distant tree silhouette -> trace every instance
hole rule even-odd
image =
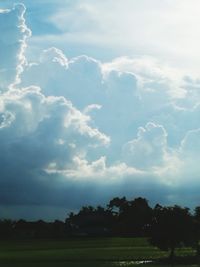
[[[11,238],[14,234],[15,221],[14,221],[7,219],[3,219],[5,220],[1,220],[0,223],[0,239],[4,239]]]
[[[69,217],[66,220],[66,225],[67,229],[71,229],[71,233],[75,234],[76,235],[81,235],[100,236],[104,236],[111,232],[110,231],[112,226],[113,216],[111,211],[103,208],[104,207],[99,206],[96,208],[89,206],[87,207],[82,207],[78,214],[70,213]]]
[[[150,225],[151,219],[152,210],[149,206],[147,200],[143,198],[137,198],[131,201],[126,200],[125,196],[122,198],[115,198],[110,201],[108,205],[108,207],[112,212],[116,219],[115,221],[115,225],[113,225],[114,233],[118,235],[129,236],[145,236]]]
[[[119,215],[124,212],[124,211],[127,207],[128,206],[128,202],[125,197],[122,198],[116,197],[112,199],[107,206],[109,210],[111,210],[113,214],[118,215]]]
[[[139,198],[134,199],[133,201],[129,201],[129,205],[127,207],[124,211],[122,215],[121,215],[125,223],[126,227],[128,227],[129,233],[130,234],[134,236],[145,236],[148,232],[149,227],[151,222],[152,210],[148,205],[148,201],[144,198],[139,197]]]
[[[165,207],[157,205],[153,209],[149,206],[148,201],[144,198],[139,197],[128,201],[125,197],[115,197],[109,201],[106,207],[99,206],[95,207],[91,206],[84,206],[77,213],[71,212],[64,222],[57,220],[53,222],[47,222],[40,220],[32,222],[21,220],[16,221],[12,220],[0,220],[0,239],[28,239],[51,238],[82,237],[86,236],[99,237],[117,236],[130,237],[148,237],[150,243],[159,248],[170,252],[170,259],[173,260],[176,247],[187,246],[191,246],[195,248],[198,257],[200,260],[200,207],[196,207],[192,215],[188,208],[183,208],[179,206]]]
[[[52,237],[57,238],[62,238],[66,236],[66,230],[64,222],[63,222],[59,220],[55,220],[52,224],[50,229],[49,230],[50,233],[51,231]]]

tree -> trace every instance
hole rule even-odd
[[[11,238],[13,236],[14,232],[15,221],[10,220],[6,219],[2,220],[0,220],[0,239],[4,239]]]
[[[163,207],[159,205],[156,205],[153,212],[150,243],[156,246],[162,250],[166,250],[166,251],[170,250],[170,259],[172,262],[174,258],[175,248],[180,247],[184,245],[186,246],[191,244],[192,240],[193,220],[188,208],[182,208],[178,206],[168,207]]]
[[[118,216],[122,213],[123,213],[126,208],[128,204],[128,202],[125,197],[122,198],[116,197],[112,199],[107,206],[109,210],[111,210],[114,215],[118,215]]]
[[[100,206],[96,208],[90,206],[86,207],[82,207],[78,214],[71,213],[67,219],[66,220],[66,226],[69,230],[70,228],[73,235],[81,235],[98,236],[102,236],[109,235],[111,231],[111,229],[113,222],[113,215],[111,211],[107,210]]]
[[[108,210],[109,208],[112,212],[115,219],[115,223],[113,226],[113,231],[115,235],[130,236],[145,236],[150,225],[151,219],[152,209],[149,207],[148,202],[145,198],[140,197],[133,200],[128,201],[125,197],[121,198],[116,197],[111,200],[108,205]]]
[[[153,209],[149,207],[148,202],[145,198],[143,198],[139,197],[130,202],[129,207],[126,211],[125,209],[124,217],[125,217],[130,228],[130,233],[134,236],[145,236],[148,232],[149,227],[151,222],[152,210]]]
[[[196,250],[196,255],[199,259],[200,257],[200,242],[199,244],[200,238],[200,208],[199,206],[195,208],[194,213],[193,220],[194,218],[193,222],[194,224],[193,223],[194,228],[193,237],[193,245]]]

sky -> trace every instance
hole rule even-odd
[[[0,0],[0,167],[0,218],[22,218],[31,220],[42,219],[48,220],[65,219],[69,212],[78,210],[83,205],[104,205],[112,198],[125,196],[130,199],[141,196],[149,200],[150,206],[159,203],[166,205],[178,204],[192,208],[200,204],[200,168],[199,164],[200,156],[200,62],[198,57],[200,44],[199,16],[200,4],[198,0],[142,0],[138,1],[134,0],[59,0],[31,1],[25,0],[16,3],[12,0]]]

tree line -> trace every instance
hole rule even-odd
[[[172,206],[162,206],[158,204],[153,208],[149,206],[148,201],[144,198],[139,197],[132,200],[128,200],[124,197],[121,198],[117,197],[109,201],[106,207],[99,206],[95,207],[91,206],[84,206],[76,213],[71,212],[64,221],[55,220],[54,222],[46,222],[41,220],[33,222],[22,220],[0,220],[0,239],[47,238],[90,237],[146,237],[151,244],[163,250],[170,251],[170,257],[174,258],[174,252],[177,247],[189,246],[195,248],[197,255],[200,255],[200,207],[196,207],[192,213],[189,208],[176,205]]]

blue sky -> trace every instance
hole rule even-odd
[[[200,111],[199,96],[200,82],[198,52],[200,43],[199,20],[198,14],[200,7],[199,1],[158,0],[80,1],[21,1],[22,5],[9,0],[0,2],[0,92],[0,146],[1,150],[0,163],[1,170],[0,185],[0,211],[3,217],[36,219],[41,218],[46,219],[65,218],[68,211],[77,209],[81,206],[103,204],[111,198],[117,196],[135,197],[140,196],[148,198],[152,205],[158,202],[170,205],[176,203],[192,207],[200,203],[199,190],[200,126],[199,119]]]

